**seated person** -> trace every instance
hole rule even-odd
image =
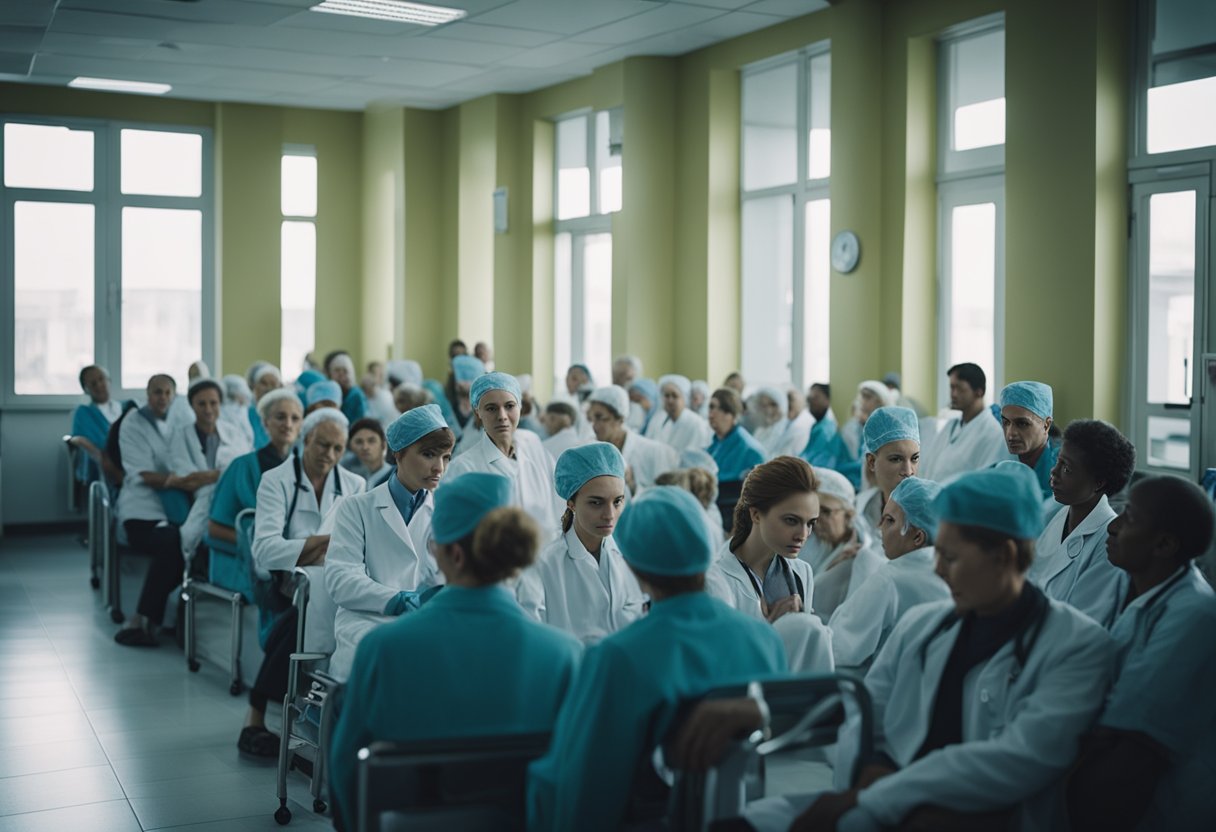
[[[863,457],[865,477],[874,486],[860,491],[856,503],[858,521],[866,523],[873,532],[878,533],[885,503],[894,489],[903,479],[916,475],[920,461],[920,442],[919,421],[912,409],[895,406],[877,408],[868,418],[863,429],[865,451]]]
[[[625,510],[614,534],[623,556],[652,600],[649,614],[588,649],[574,685],[560,712],[549,753],[531,766],[529,781],[529,830],[616,830],[623,824],[634,776],[650,764],[651,751],[665,738],[678,703],[719,686],[783,674],[787,668],[781,641],[768,625],[741,614],[704,593],[704,576],[712,557],[702,511],[691,494],[672,487],[656,487],[637,497]],[[498,679],[528,678],[514,670]]]
[[[813,611],[826,623],[837,608],[886,562],[880,536],[869,529],[868,525],[857,521],[856,492],[851,482],[842,474],[832,469],[814,467],[820,506],[819,518],[799,557],[809,563],[815,576]]]
[[[1008,452],[1016,456],[1021,463],[1032,469],[1038,482],[1044,499],[1052,498],[1051,473],[1055,465],[1059,449],[1049,441],[1053,410],[1053,390],[1049,385],[1035,381],[1021,381],[1009,384],[1002,391],[1000,397],[1000,418]]]
[[[717,390],[711,395],[708,407],[708,423],[712,432],[712,440],[708,446],[708,451],[718,468],[718,483],[741,483],[752,469],[766,460],[765,450],[740,422],[744,413],[744,402],[733,389],[724,387]],[[724,528],[729,531],[733,516],[733,507],[727,503],[721,504]]]
[[[806,399],[807,410],[814,421],[810,429],[807,443],[798,454],[816,468],[835,468],[840,450],[844,449],[844,443],[838,440],[837,425],[835,416],[831,409],[830,385],[826,383],[815,383],[810,386]]]
[[[329,379],[336,383],[340,389],[339,407],[351,423],[368,416],[368,402],[363,390],[356,383],[356,372],[351,356],[343,350],[330,354],[325,367]]]
[[[574,678],[580,648],[573,636],[527,619],[504,582],[532,563],[538,543],[536,522],[518,508],[508,507],[512,488],[506,477],[473,471],[436,492],[432,526],[433,552],[447,585],[420,609],[369,632],[359,645],[328,754],[336,826],[348,829],[360,828],[356,800],[357,751],[374,740],[407,741],[550,731]]]
[[[687,453],[681,457],[681,464],[692,467],[684,467],[661,474],[656,480],[656,485],[666,485],[679,487],[691,493],[702,507],[705,513],[712,548],[717,551],[725,544],[726,539],[717,505],[718,490],[716,466],[706,452],[696,452],[704,456],[702,460],[696,460],[702,464],[690,463],[691,455]]]
[[[443,584],[443,578],[427,548],[434,502],[432,495],[448,465],[455,440],[437,405],[427,405],[400,415],[389,427],[387,441],[395,462],[388,479],[365,493],[342,501],[336,512],[324,569],[325,585],[335,605],[335,647],[328,673],[340,680],[346,680],[358,642],[373,628],[417,606],[424,591]]]
[[[486,372],[486,368],[481,361],[472,356],[462,354],[452,357],[452,388],[448,398],[453,415],[462,430],[470,426],[474,408],[470,401],[471,383]]]
[[[987,380],[984,370],[974,363],[961,363],[950,368],[948,372],[951,410],[959,413],[944,422],[934,437],[924,448],[924,461],[917,475],[939,482],[944,482],[961,473],[988,467],[1009,457],[999,421],[987,418],[990,414],[984,402]]]
[[[1208,496],[1196,485],[1171,475],[1144,478],[1131,489],[1124,512],[1111,521],[1105,546],[1110,560],[1121,573],[1118,614],[1111,630],[1117,649],[1116,679],[1094,731],[1083,744],[1083,751],[1069,780],[1068,803],[1071,828],[1080,832],[1092,830],[1203,830],[1216,828],[1216,800],[1212,790],[1216,761],[1216,710],[1211,693],[1216,687],[1216,597],[1192,561],[1207,551],[1216,519]]]
[[[77,458],[75,476],[77,482],[87,484],[102,478],[103,471],[110,482],[121,483],[124,474],[103,454],[110,428],[126,408],[135,405],[134,401],[120,402],[111,397],[110,378],[106,369],[97,365],[89,365],[80,370],[79,379],[82,390],[90,397],[90,403],[78,405],[73,412],[70,443],[83,452]]]
[[[577,407],[565,401],[552,401],[545,408],[540,420],[548,437],[541,442],[555,461],[566,450],[585,443],[577,428],[581,414]]]
[[[627,467],[627,480],[632,479],[631,491],[636,492],[654,486],[659,475],[678,466],[679,454],[668,445],[649,439],[629,427],[626,422],[630,409],[629,394],[616,385],[595,389],[588,398],[588,419],[596,440],[614,445],[623,457]]]
[[[305,416],[309,415],[318,410],[326,408],[339,409],[342,397],[341,387],[334,381],[326,379],[312,384],[307,388],[304,394]]]
[[[659,379],[659,389],[663,411],[652,418],[646,430],[646,437],[668,444],[678,451],[705,449],[710,444],[712,433],[705,420],[686,406],[691,392],[691,382],[684,375],[665,375]]]
[[[349,446],[354,458],[343,460],[343,467],[363,477],[369,489],[386,482],[394,468],[386,459],[386,443],[385,430],[377,419],[363,418],[351,425]]]

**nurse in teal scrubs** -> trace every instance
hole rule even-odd
[[[1054,498],[1050,483],[1051,471],[1055,465],[1060,450],[1050,442],[1048,437],[1053,415],[1053,389],[1048,385],[1035,381],[1021,381],[1012,383],[1005,387],[1000,396],[1001,421],[1008,451],[1032,469],[1039,483],[1044,499]]]
[[[704,580],[712,555],[703,509],[689,492],[663,485],[643,492],[623,513],[613,536],[623,556],[652,600],[650,613],[589,649],[555,727],[550,752],[531,766],[529,781],[529,830],[616,830],[625,818],[631,786],[655,747],[664,740],[679,702],[719,686],[785,674],[787,661],[781,639],[767,622],[750,618],[704,593]]]
[[[742,400],[736,392],[729,388],[720,388],[712,394],[708,407],[708,420],[714,436],[707,451],[719,467],[719,482],[742,481],[753,467],[763,463],[767,457],[763,447],[746,428],[739,423],[744,410]]]
[[[573,679],[581,648],[574,636],[528,619],[504,582],[534,561],[540,534],[534,521],[510,504],[513,490],[509,479],[493,474],[472,471],[436,491],[432,524],[433,554],[448,583],[420,609],[368,632],[357,649],[329,755],[335,817],[349,829],[358,829],[356,798],[357,751],[376,740],[405,741],[550,731]]]

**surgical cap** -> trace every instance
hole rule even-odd
[[[635,498],[622,514],[613,535],[626,562],[639,571],[662,576],[688,576],[706,573],[711,564],[712,552],[704,510],[692,494],[675,486],[659,486],[647,490]]]
[[[420,363],[410,360],[392,360],[387,362],[385,369],[386,376],[394,386],[404,383],[408,383],[420,387],[424,378]]]
[[[919,421],[914,411],[909,408],[896,406],[884,406],[875,410],[866,421],[864,432],[865,445],[868,452],[875,453],[885,445],[895,441],[910,440],[920,443]]]
[[[777,388],[772,386],[765,386],[758,389],[755,395],[768,398],[775,404],[784,409],[788,404],[788,397]]]
[[[486,372],[484,363],[475,357],[467,355],[459,355],[452,359],[452,369],[456,382],[471,382]]]
[[[281,371],[275,366],[268,363],[264,363],[251,374],[254,386],[261,379],[267,375],[274,375],[277,379],[282,380]]]
[[[265,393],[257,403],[257,411],[260,419],[265,423],[268,418],[270,411],[278,402],[286,400],[293,401],[300,406],[299,397],[293,392],[287,389],[279,388]]]
[[[229,374],[222,377],[222,385],[227,399],[246,404],[252,401],[253,395],[244,377],[234,374]]]
[[[628,394],[622,387],[614,385],[598,388],[591,393],[587,400],[590,403],[599,403],[608,407],[620,417],[626,417],[630,411],[630,403]]]
[[[613,444],[602,442],[595,442],[590,444],[569,448],[560,455],[556,463],[554,475],[557,495],[564,500],[571,500],[581,487],[595,477],[608,476],[624,479],[625,471],[625,464],[622,456]]]
[[[899,388],[902,386],[900,373],[892,371],[883,376],[882,382],[890,388],[891,387]]]
[[[708,399],[710,395],[710,391],[707,380],[694,380],[691,384],[691,392],[695,393],[699,392],[704,398]]]
[[[686,376],[675,374],[661,376],[657,385],[661,394],[663,386],[671,385],[677,388],[686,401],[690,397],[691,389],[691,382]]]
[[[301,435],[304,439],[323,422],[332,422],[340,427],[346,432],[349,428],[350,421],[338,408],[324,407],[313,412],[304,419],[301,430]]]
[[[580,363],[570,365],[569,370],[579,370],[587,377],[588,381],[587,383],[594,386],[594,381],[593,376],[588,366]]]
[[[963,474],[942,488],[933,505],[939,523],[950,523],[984,528],[1018,539],[1036,539],[1042,529],[1041,515],[1042,493],[1033,471],[1022,463],[1013,463]]]
[[[629,390],[631,391],[636,390],[651,402],[652,410],[660,401],[659,386],[651,379],[642,378],[633,381],[630,385]]]
[[[936,482],[916,477],[907,477],[891,493],[889,500],[898,504],[903,510],[908,526],[919,528],[925,533],[927,542],[932,543],[935,537],[938,521],[935,505],[935,499],[941,491],[941,486]]]
[[[463,539],[474,531],[484,516],[495,509],[506,506],[510,503],[512,492],[511,481],[503,476],[481,472],[470,472],[442,485],[435,492],[433,513],[431,521],[432,536],[436,543],[449,544]]]
[[[521,399],[522,395],[520,387],[515,377],[505,373],[495,372],[478,376],[473,382],[470,392],[470,402],[472,407],[476,409],[482,396],[486,393],[495,390],[503,390],[512,394],[518,403]]]
[[[391,452],[396,453],[408,447],[427,435],[437,430],[447,428],[447,424],[438,405],[429,404],[414,408],[398,416],[388,427],[386,431],[387,444]]]
[[[307,369],[300,373],[295,382],[298,388],[306,391],[310,386],[326,379],[319,371],[312,369]]]
[[[1053,417],[1053,390],[1049,385],[1035,381],[1021,381],[1009,384],[1003,390],[1000,397],[1000,407],[1013,406],[1025,408],[1044,420]]]
[[[707,471],[716,477],[719,472],[719,467],[716,461],[707,451],[693,448],[684,450],[679,456],[679,467],[682,469],[699,468]]]
[[[345,367],[349,373],[353,376],[355,372],[353,360],[349,354],[343,353],[339,353],[330,360],[327,369],[331,372],[336,367]]]
[[[817,490],[819,494],[835,497],[840,500],[848,506],[853,505],[855,497],[855,490],[851,482],[842,474],[832,469],[820,467],[814,467],[814,473],[818,486]]]
[[[339,404],[343,401],[342,389],[336,381],[324,380],[310,385],[306,392],[306,404],[309,408],[321,401],[331,401]]]
[[[884,406],[890,405],[894,403],[894,398],[892,392],[886,385],[879,381],[871,380],[867,380],[859,384],[858,390],[859,394],[863,391],[870,392],[880,400]]]

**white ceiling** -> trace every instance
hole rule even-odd
[[[828,7],[828,0],[428,0],[468,11],[467,18],[438,28],[309,12],[319,0],[0,0],[0,80],[62,86],[77,75],[172,84],[170,97],[356,110],[374,102],[438,109],[487,94],[526,92],[588,74],[598,67],[635,55],[677,55]]]

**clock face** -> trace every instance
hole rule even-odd
[[[860,252],[859,239],[854,232],[845,230],[838,233],[833,239],[831,245],[831,262],[834,269],[841,273],[848,273],[854,270],[858,264]]]

